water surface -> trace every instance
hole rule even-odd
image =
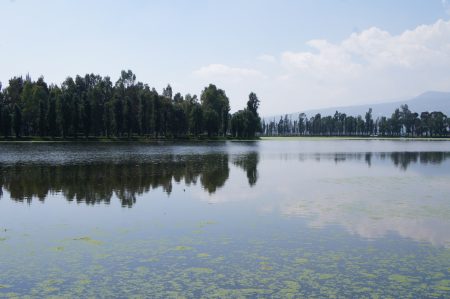
[[[157,298],[203,297],[348,298],[449,298],[450,292],[450,141],[406,141],[321,140],[317,141],[297,141],[225,142],[192,144],[172,143],[146,144],[0,144],[0,297],[118,297],[143,296]]]

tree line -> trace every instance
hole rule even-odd
[[[390,117],[382,116],[375,119],[373,117],[371,108],[367,111],[364,118],[361,116],[349,116],[344,113],[337,112],[332,116],[323,116],[319,113],[312,117],[308,118],[304,113],[300,113],[296,119],[286,115],[277,121],[275,120],[267,122],[263,121],[262,128],[263,135],[272,136],[280,135],[283,136],[295,135],[328,136],[388,136],[393,137],[398,136],[421,137],[419,136],[434,137],[440,137],[449,136],[450,126],[450,118],[440,111],[416,113],[411,111],[406,104],[395,110]]]
[[[231,115],[229,101],[225,91],[212,84],[204,88],[199,98],[195,95],[188,94],[183,96],[179,93],[174,94],[170,85],[163,89],[161,94],[146,84],[136,81],[136,75],[131,71],[122,71],[119,79],[113,84],[110,78],[87,73],[84,77],[78,75],[74,78],[68,77],[60,86],[46,83],[42,76],[35,82],[27,75],[25,79],[21,77],[15,77],[9,80],[9,85],[3,89],[0,82],[0,133],[5,137],[16,136],[17,138],[30,136],[71,138],[86,137],[130,137],[135,136],[161,138],[198,137],[204,135],[210,137],[220,136],[245,137],[252,138],[261,128],[260,118],[258,114],[259,100],[255,93],[250,93],[247,107]]]

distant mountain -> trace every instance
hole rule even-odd
[[[428,91],[414,98],[374,104],[369,104],[353,106],[335,107],[311,110],[294,113],[288,113],[293,119],[298,117],[298,114],[304,112],[308,118],[319,113],[323,116],[333,115],[336,111],[354,116],[360,115],[364,117],[365,113],[372,107],[372,114],[374,119],[380,116],[391,116],[395,109],[400,107],[402,105],[407,104],[411,111],[420,113],[424,111],[440,111],[444,113],[448,116],[450,116],[450,92],[446,92]],[[281,115],[263,117],[265,121],[279,120]]]

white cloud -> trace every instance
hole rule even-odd
[[[257,59],[264,62],[271,63],[276,63],[276,58],[274,56],[266,54],[263,54],[259,56],[258,55]]]
[[[226,65],[220,64],[211,64],[194,71],[194,75],[202,77],[221,77],[242,78],[262,78],[264,77],[262,73],[256,70],[252,69],[232,67]]]
[[[371,103],[388,99],[416,95],[428,90],[450,90],[450,21],[437,20],[434,24],[426,25],[421,25],[412,30],[408,30],[396,35],[375,27],[370,28],[358,33],[354,33],[336,44],[326,40],[311,40],[306,43],[312,50],[299,52],[291,51],[281,53],[281,74],[277,74],[276,78],[279,85],[276,89],[287,91],[281,102],[277,98],[276,104],[285,106],[284,110],[292,112],[315,107],[338,106],[342,105]]]
[[[356,74],[373,70],[386,69],[392,67],[400,67],[409,70],[418,70],[422,68],[439,67],[445,67],[450,65],[450,21],[439,20],[433,25],[422,25],[411,31],[406,31],[399,35],[394,35],[375,27],[370,28],[360,33],[354,33],[340,43],[333,44],[325,40],[312,40],[306,43],[316,52],[286,52],[282,54],[282,62],[285,67],[315,74],[320,73],[334,74],[338,73],[345,74]]]
[[[352,34],[337,43],[322,39],[311,40],[305,43],[311,49],[304,51],[284,51],[277,57],[266,54],[260,55],[256,60],[269,62],[263,73],[255,68],[232,67],[221,64],[211,64],[193,72],[198,79],[209,79],[222,85],[232,97],[242,100],[249,91],[255,91],[261,99],[261,114],[267,116],[316,108],[375,103],[389,99],[415,96],[429,90],[450,91],[450,21],[438,20],[432,24],[424,25],[396,34],[374,27]],[[237,105],[231,109],[237,109],[243,105],[236,100]]]

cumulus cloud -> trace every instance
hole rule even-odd
[[[284,90],[289,93],[284,96],[284,104],[278,100],[277,104],[294,107],[288,110],[293,112],[308,108],[370,103],[393,98],[413,96],[428,90],[450,90],[450,21],[439,20],[432,24],[419,26],[396,35],[376,27],[372,27],[357,33],[353,33],[340,42],[331,42],[327,40],[310,40],[306,44],[311,50],[303,51],[286,51],[281,54],[281,72],[276,77],[278,84],[277,90]],[[296,94],[295,99],[290,93]]]
[[[194,71],[194,75],[202,77],[221,77],[244,78],[262,78],[264,77],[262,73],[256,70],[252,69],[232,67],[226,65],[220,64],[211,64]]]
[[[433,67],[448,67],[450,63],[450,21],[439,20],[433,25],[422,25],[411,31],[406,31],[399,35],[392,35],[388,32],[375,27],[370,28],[359,33],[354,33],[340,43],[333,44],[325,40],[311,40],[306,44],[316,51],[298,52],[283,52],[282,57],[282,62],[285,67],[314,74],[335,73],[358,75],[362,72],[384,69],[392,67],[400,67],[409,70],[418,70]]]
[[[341,41],[334,42],[324,39],[316,39],[305,42],[308,49],[303,51],[287,50],[276,56],[265,54],[255,57],[255,61],[263,61],[269,64],[263,73],[256,68],[233,67],[221,64],[211,64],[194,71],[198,78],[217,80],[226,87],[231,95],[235,94],[242,98],[250,87],[262,98],[261,114],[267,116],[316,108],[375,103],[397,98],[412,97],[429,90],[450,91],[450,21],[438,20],[432,24],[421,25],[397,34],[375,27],[368,28],[360,32],[350,34]],[[264,79],[270,79],[270,84]]]

